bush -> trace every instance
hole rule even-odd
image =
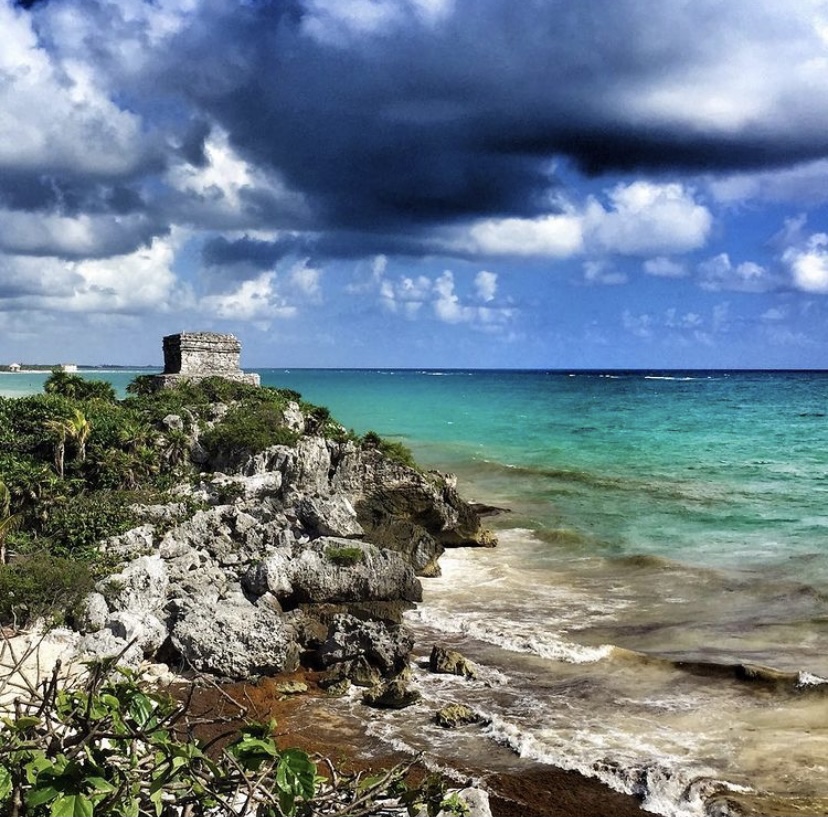
[[[102,540],[125,532],[136,524],[135,514],[130,507],[135,498],[134,494],[106,491],[100,491],[88,494],[82,494],[62,502],[53,504],[42,526],[42,535],[50,540],[50,550],[54,555],[88,558],[93,555],[93,547]]]
[[[384,456],[393,461],[410,468],[417,468],[413,454],[409,448],[399,441],[393,441],[380,437],[375,431],[369,431],[362,437],[362,446],[365,448],[374,448],[380,451]]]
[[[5,624],[26,625],[41,617],[60,620],[71,619],[85,595],[93,589],[94,580],[86,564],[41,553],[21,558],[12,564],[0,566],[0,620]]]
[[[91,665],[85,679],[63,683],[55,673],[51,682],[30,688],[0,732],[0,810],[3,814],[52,815],[156,815],[256,814],[262,817],[358,816],[378,813],[400,817],[410,814],[467,813],[468,807],[446,791],[445,782],[432,776],[411,789],[404,781],[415,761],[405,762],[378,775],[346,774],[325,760],[327,775],[319,775],[317,763],[302,749],[279,747],[273,735],[275,724],[247,722],[237,730],[226,730],[227,720],[216,716],[207,722],[220,733],[210,748],[182,730],[188,707],[159,692],[144,690],[135,673],[120,669],[114,672],[111,661]]]
[[[76,374],[71,374],[55,369],[44,384],[44,391],[48,394],[57,394],[71,399],[84,401],[97,399],[115,403],[116,395],[114,387],[106,381],[86,379]]]
[[[200,441],[210,455],[211,459],[230,459],[246,454],[254,454],[276,444],[295,446],[299,438],[299,434],[283,425],[281,413],[268,403],[242,403],[231,408],[224,417],[221,422],[201,436]]]

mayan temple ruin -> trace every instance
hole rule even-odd
[[[199,380],[207,377],[214,376],[258,386],[260,382],[259,374],[242,372],[239,365],[241,345],[235,335],[206,332],[184,332],[163,337],[163,348],[165,365],[163,374],[156,376],[156,383],[159,388],[170,388],[185,380]]]

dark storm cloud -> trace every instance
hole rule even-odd
[[[312,36],[315,14],[297,2],[205,3],[175,44],[162,71],[174,88],[229,132],[232,144],[248,159],[279,172],[290,187],[305,194],[319,225],[376,231],[489,215],[528,216],[549,210],[550,160],[564,155],[591,174],[638,169],[653,172],[712,171],[783,166],[827,153],[828,140],[817,112],[801,127],[796,117],[824,93],[796,80],[777,93],[778,105],[731,121],[726,114],[695,114],[696,96],[722,94],[723,106],[739,107],[738,87],[728,88],[727,62],[733,52],[768,69],[768,49],[815,37],[804,22],[760,4],[699,2],[662,4],[493,0],[459,0],[450,14],[430,25],[417,18],[410,5],[399,4],[397,22],[372,33],[333,32],[329,38]]]
[[[371,3],[348,0],[202,0],[192,8],[174,1],[142,5],[142,16],[108,0],[54,0],[40,3],[25,2],[45,44],[66,59],[87,60],[110,85],[118,104],[141,117],[146,137],[142,155],[117,178],[87,183],[53,175],[0,179],[0,204],[27,211],[129,214],[146,210],[146,224],[173,223],[209,230],[279,229],[294,232],[294,237],[270,243],[247,240],[208,244],[203,253],[206,264],[248,262],[256,269],[289,253],[347,257],[376,252],[416,254],[434,249],[433,228],[481,217],[530,217],[557,211],[555,163],[563,158],[590,175],[636,172],[666,176],[787,166],[828,153],[828,82],[807,74],[808,58],[824,53],[808,9],[760,0],[643,3],[638,0],[457,0],[427,16],[423,0],[393,0]],[[231,208],[219,189],[172,189],[163,173],[183,160],[196,170],[209,167],[208,140],[226,132],[230,146],[251,166],[280,183],[242,185]],[[146,21],[154,14],[181,14],[184,22],[170,39]],[[386,16],[377,23],[362,18],[366,9]]]

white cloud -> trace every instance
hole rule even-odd
[[[734,264],[727,253],[722,253],[699,264],[699,283],[702,289],[709,291],[721,291],[725,290],[742,292],[755,293],[767,292],[778,287],[780,283],[775,275],[762,266],[750,261]]]
[[[294,290],[298,293],[314,303],[320,302],[322,293],[321,288],[321,270],[308,266],[308,258],[293,266],[289,273],[289,280]]]
[[[695,201],[692,191],[677,183],[659,184],[639,180],[626,185],[620,184],[607,191],[607,207],[594,197],[589,198],[581,208],[568,204],[564,213],[547,215],[529,219],[520,218],[486,219],[476,222],[449,240],[448,247],[456,251],[484,254],[568,258],[584,253],[616,253],[626,255],[643,255],[684,253],[704,246],[712,226],[712,215],[708,209]]]
[[[712,225],[712,215],[706,207],[695,202],[692,192],[680,184],[657,184],[639,180],[626,185],[620,184],[608,192],[609,210],[594,199],[589,202],[584,217],[584,231],[590,243],[607,251],[630,255],[644,255],[686,252],[700,248],[705,244]]]
[[[203,224],[214,228],[237,229],[257,224],[261,218],[252,202],[253,194],[267,197],[273,218],[277,221],[287,216],[302,220],[308,211],[303,195],[292,191],[273,173],[246,161],[231,145],[227,132],[215,127],[203,145],[206,162],[203,166],[195,166],[182,160],[170,166],[165,177],[168,184],[186,198],[179,205],[178,217],[185,221]]]
[[[739,173],[721,177],[712,177],[706,184],[715,199],[724,204],[738,204],[746,201],[791,202],[816,204],[828,201],[828,159],[819,159],[814,161],[805,162],[792,167],[747,173]]]
[[[141,120],[135,114],[121,109],[103,94],[91,80],[91,68],[80,61],[67,61],[58,66],[41,46],[31,26],[31,16],[14,7],[7,1],[0,4],[0,29],[3,33],[3,45],[0,51],[0,111],[0,167],[45,172],[59,171],[97,176],[124,175],[132,171],[143,161],[145,154]]]
[[[0,301],[14,302],[17,308],[46,309],[62,312],[142,313],[168,310],[185,306],[190,298],[185,288],[180,287],[172,267],[178,242],[177,236],[154,239],[151,245],[129,254],[102,259],[66,262],[56,258],[38,258],[22,256],[0,258]]]
[[[803,249],[795,248],[789,248],[783,255],[783,261],[787,266],[790,272],[794,286],[798,289],[806,292],[822,294],[828,294],[828,236],[824,233],[818,233],[811,236]]]
[[[288,304],[279,294],[276,287],[276,273],[271,271],[263,273],[256,278],[242,282],[234,291],[203,297],[200,302],[200,308],[223,319],[252,321],[266,327],[273,319],[294,317],[298,311],[296,307]]]
[[[620,285],[628,282],[628,276],[624,273],[614,269],[610,262],[603,260],[585,262],[583,266],[584,276],[584,280],[587,284],[610,285]]]
[[[90,257],[125,254],[150,238],[154,227],[144,214],[125,215],[91,215],[82,213],[74,217],[0,209],[0,250],[14,254],[49,255],[64,257]]]
[[[475,277],[475,285],[478,297],[481,301],[488,302],[494,300],[497,292],[497,285],[498,277],[496,273],[482,270]]]
[[[580,252],[583,247],[583,235],[581,218],[574,214],[544,216],[533,219],[507,218],[482,220],[473,225],[454,242],[457,250],[475,253],[498,255],[541,256],[557,258],[567,258]]]
[[[664,256],[648,259],[643,265],[644,272],[651,276],[670,278],[679,278],[684,277],[688,274],[686,267],[682,264]]]

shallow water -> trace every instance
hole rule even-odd
[[[647,807],[662,814],[695,815],[715,812],[725,796],[761,814],[828,814],[828,699],[821,681],[828,674],[828,376],[820,373],[624,373],[261,371],[263,383],[296,389],[360,432],[371,429],[409,444],[423,465],[457,472],[464,496],[511,509],[492,521],[502,540],[495,550],[453,550],[442,559],[443,578],[424,581],[425,601],[409,618],[424,656],[435,641],[454,645],[482,666],[482,681],[472,682],[417,673],[426,700],[416,710],[372,722],[379,737],[472,760],[479,765],[516,763],[521,755],[594,774],[617,788],[641,794]],[[491,725],[450,734],[427,724],[436,704],[460,698],[486,713]]]

